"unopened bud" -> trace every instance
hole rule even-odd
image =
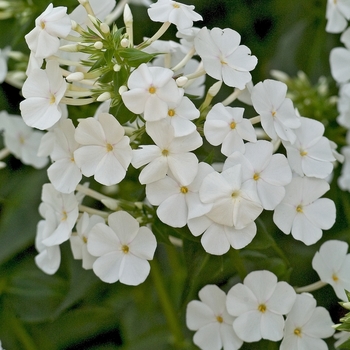
[[[109,26],[105,23],[104,22],[100,24],[100,29],[102,33],[107,34],[111,31],[110,30]]]
[[[98,41],[94,43],[94,45],[95,49],[100,50],[103,48],[103,43],[100,41]]]
[[[212,85],[209,89],[208,91],[208,95],[212,96],[212,97],[216,96],[220,89],[222,85],[222,81],[218,81]]]
[[[78,44],[67,44],[69,45],[64,45],[59,48],[61,51],[72,52],[79,52],[81,46]]]
[[[98,21],[97,21],[96,17],[90,14],[88,14],[88,16],[90,20],[93,24],[98,25]]]
[[[109,92],[105,92],[103,93],[97,97],[97,101],[100,102],[106,101],[110,99],[111,99],[111,94]]]
[[[121,96],[124,92],[128,91],[128,90],[127,86],[123,85],[121,86],[120,87],[118,91]]]
[[[116,63],[113,67],[113,69],[115,72],[119,72],[121,68],[121,66],[117,64]]]
[[[178,87],[182,87],[188,82],[188,78],[184,76],[182,76],[176,79],[176,83]]]
[[[345,302],[341,304],[343,308],[348,309],[346,310],[350,310],[350,302]]]
[[[68,82],[72,82],[76,81],[76,82],[80,81],[84,79],[84,74],[81,72],[76,72],[69,74],[66,78],[66,79]]]
[[[113,210],[117,210],[119,206],[119,202],[118,201],[111,198],[109,199],[102,199],[101,201],[108,209]]]
[[[124,48],[125,48],[129,47],[130,43],[130,42],[127,38],[123,38],[120,43],[120,45]]]
[[[126,26],[128,23],[132,23],[133,21],[133,17],[132,13],[128,4],[126,4],[124,8],[123,19]]]

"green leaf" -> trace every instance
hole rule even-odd
[[[132,48],[128,48],[124,49],[118,50],[118,55],[119,53],[120,57],[124,58],[131,67],[137,67],[143,63],[147,63],[154,58],[157,54],[149,54],[139,50]]]

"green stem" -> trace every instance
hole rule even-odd
[[[10,327],[14,332],[16,337],[21,344],[23,349],[26,350],[37,350],[37,346],[35,344],[33,340],[23,325],[20,321],[15,315],[11,314],[10,314],[8,318],[8,322],[10,323]]]
[[[289,267],[291,267],[291,265],[287,257],[284,253],[282,249],[280,249],[278,245],[276,243],[272,236],[270,236],[272,245],[271,245],[274,250],[279,256],[286,264]]]
[[[234,249],[230,249],[230,256],[236,269],[238,274],[242,281],[243,281],[247,274],[247,271],[245,267],[242,259],[238,250]]]
[[[182,332],[180,321],[173,304],[172,300],[170,299],[163,280],[160,268],[158,263],[155,259],[150,261],[151,269],[151,274],[155,287],[157,291],[162,308],[168,323],[168,325],[174,338],[174,341],[176,348],[181,349],[184,343],[184,338]]]

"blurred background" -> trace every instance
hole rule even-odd
[[[24,165],[12,156],[6,160],[7,168],[0,170],[0,338],[6,350],[92,350],[105,349],[152,350],[173,349],[171,335],[151,276],[139,287],[133,288],[118,283],[111,285],[104,284],[90,271],[82,270],[80,261],[73,261],[68,241],[62,245],[62,262],[59,271],[54,276],[48,276],[35,266],[34,257],[37,253],[33,245],[37,223],[41,219],[38,211],[42,185],[48,181],[45,169],[39,171]],[[329,83],[329,96],[337,94],[337,88],[330,77],[329,54],[332,47],[339,46],[339,36],[325,33],[326,0],[296,0],[292,1],[270,0],[187,0],[182,3],[195,5],[196,11],[203,16],[203,22],[196,22],[197,26],[232,28],[241,34],[243,44],[249,47],[254,55],[258,57],[258,65],[252,73],[254,83],[271,77],[271,69],[281,70],[294,78],[302,70],[309,78],[309,91],[323,75]],[[234,268],[225,257],[211,257],[201,271],[204,255],[196,253],[201,248],[198,241],[188,241],[182,251],[160,243],[157,252],[157,266],[163,274],[170,294],[183,325],[183,331],[187,340],[182,349],[197,349],[191,342],[193,333],[187,330],[185,324],[185,309],[187,301],[197,298],[197,291],[206,283],[216,283],[226,291],[239,280]],[[293,268],[272,253],[263,232],[256,239],[255,244],[260,250],[254,254],[247,249],[242,254],[247,267],[260,266],[271,270],[281,277],[288,278],[292,285],[304,285],[317,281],[317,275],[311,268],[311,260],[322,241],[312,247],[307,247],[280,233],[271,223],[271,213],[267,213],[258,223],[259,229],[275,237],[279,247],[283,249]],[[14,17],[0,21],[0,49],[9,46],[14,50],[29,53],[23,38],[33,27],[35,18],[46,8],[50,1],[44,0],[22,0]],[[324,233],[325,239],[334,238],[348,240],[349,195],[340,191],[333,181],[331,192],[326,195],[336,201],[339,219],[333,229]],[[304,97],[300,96],[299,107],[306,117],[321,119],[329,126],[327,132],[332,135],[332,123],[337,114],[335,106],[322,106],[322,97],[312,106],[305,106]],[[145,7],[133,6],[136,42],[150,36],[159,28],[159,24],[150,22]],[[22,100],[18,89],[5,83],[0,86],[0,110],[19,115],[18,103]],[[333,290],[327,287],[314,294],[320,304],[330,309],[335,323],[341,314]],[[262,342],[258,344],[245,345],[242,349],[278,349],[278,343]],[[74,0],[53,1],[54,6],[67,6],[70,12],[78,3]],[[176,28],[171,28],[163,39],[175,39]],[[26,20],[20,19],[23,12],[21,5],[30,7]],[[222,88],[220,93],[225,98],[230,92]],[[333,340],[329,340],[331,350]]]

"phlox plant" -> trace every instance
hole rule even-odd
[[[0,153],[1,201],[0,230],[0,345],[7,349],[177,349],[227,350],[250,349],[312,350],[350,348],[348,318],[350,281],[349,224],[349,149],[350,107],[349,35],[350,6],[346,0],[329,0],[323,14],[323,33],[341,33],[340,40],[345,46],[329,50],[331,78],[320,77],[314,85],[303,71],[294,78],[277,69],[260,78],[255,72],[263,61],[235,28],[204,25],[205,20],[194,5],[170,0],[73,0],[59,2],[15,0],[0,2],[0,18],[10,26],[20,25],[26,30],[0,51],[0,81],[17,93],[16,106],[0,111],[0,127],[3,147]],[[153,31],[146,31],[136,18],[140,12]],[[22,225],[29,217],[34,227]]]

